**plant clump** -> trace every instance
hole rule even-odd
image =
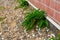
[[[27,31],[31,30],[35,28],[35,25],[38,25],[38,28],[43,28],[48,27],[48,22],[46,18],[46,12],[42,10],[35,10],[33,11],[28,13],[28,14],[25,18],[25,19],[22,23],[23,26]]]
[[[5,18],[0,17],[0,22],[4,20],[6,18],[4,17]]]
[[[4,6],[0,6],[0,10],[4,10],[6,8]]]
[[[23,8],[23,9],[29,6],[29,3],[25,0],[18,0],[16,1],[20,4],[14,8],[16,9],[21,8]]]

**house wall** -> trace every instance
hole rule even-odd
[[[60,25],[60,0],[29,0],[33,5],[41,9],[46,11],[48,16],[53,20],[59,25]]]

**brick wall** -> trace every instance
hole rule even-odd
[[[48,16],[53,20],[60,25],[60,0],[29,0],[32,4],[41,9],[46,11]]]

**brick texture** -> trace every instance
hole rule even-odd
[[[53,20],[60,25],[60,0],[29,0],[32,4],[41,9],[46,11],[48,16],[52,18],[52,20]]]

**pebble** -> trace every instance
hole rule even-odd
[[[24,19],[24,16],[21,17]]]
[[[23,15],[18,15],[21,17]]]
[[[34,37],[35,37],[35,34],[31,35]]]
[[[26,33],[27,33],[25,29],[24,31]]]
[[[30,37],[30,35],[27,35],[27,37]]]
[[[51,36],[55,37],[54,33],[53,35],[52,33]]]
[[[47,32],[49,31],[48,29]]]
[[[32,36],[29,37],[32,38]]]
[[[38,37],[34,40],[40,40],[40,38]]]
[[[22,38],[21,40],[23,40]]]
[[[24,36],[20,36],[21,40]]]
[[[42,35],[42,33],[38,32],[39,35]]]
[[[0,36],[2,33],[3,32],[0,32]]]
[[[48,36],[50,36],[49,34]]]
[[[1,39],[4,40],[4,38]]]

